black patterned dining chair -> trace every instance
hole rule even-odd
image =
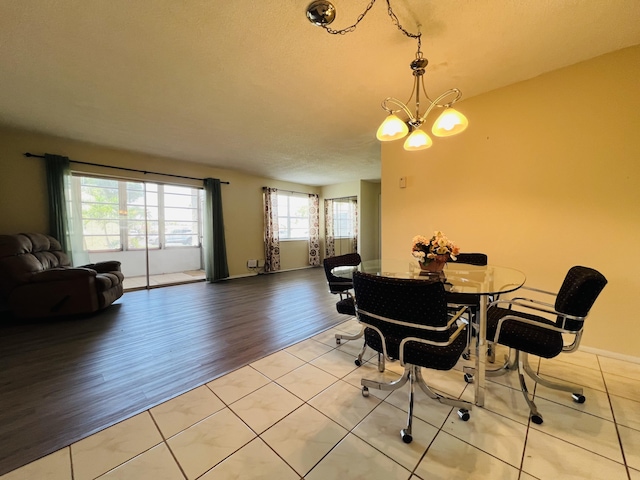
[[[340,296],[336,304],[336,308],[339,313],[354,317],[356,316],[353,294],[353,281],[347,278],[340,277],[333,274],[332,270],[337,267],[357,267],[361,262],[361,256],[357,253],[351,253],[343,255],[328,257],[323,260],[323,264],[330,293]],[[356,340],[363,337],[364,327],[361,331],[353,335],[341,334],[335,334],[336,344],[340,345],[342,340]],[[359,367],[362,363],[362,359],[366,349],[366,341],[354,362]]]
[[[356,272],[353,277],[356,302],[356,315],[365,328],[364,334],[367,345],[389,358],[398,359],[404,368],[404,373],[400,379],[387,383],[366,379],[361,380],[363,396],[368,396],[370,387],[388,391],[397,389],[409,382],[409,401],[407,426],[400,431],[402,440],[406,443],[412,442],[412,424],[414,401],[414,386],[418,386],[431,398],[443,404],[458,407],[458,415],[465,421],[469,419],[470,403],[434,392],[424,380],[421,368],[449,370],[455,366],[466,345],[466,323],[458,322],[465,311],[465,306],[455,315],[449,315],[444,284],[438,281],[392,278]]]
[[[467,343],[466,348],[462,355],[463,358],[470,359],[471,345],[473,337],[477,333],[478,325],[478,313],[480,306],[480,295],[458,293],[454,292],[447,292],[447,301],[450,307],[456,310],[463,306],[467,306],[467,320],[470,326],[467,330]],[[460,263],[478,266],[486,266],[488,263],[488,256],[483,253],[459,253],[456,257],[455,263]]]
[[[583,266],[574,266],[567,273],[559,291],[555,293],[525,286],[522,289],[537,293],[542,298],[556,299],[553,303],[525,297],[519,297],[508,300],[499,299],[491,303],[488,310],[487,339],[510,348],[510,353],[501,369],[486,372],[488,376],[495,376],[517,368],[522,392],[530,410],[530,420],[537,424],[543,423],[543,418],[529,394],[524,375],[526,374],[536,382],[547,387],[572,393],[573,400],[578,403],[584,403],[583,389],[579,386],[552,381],[535,373],[529,364],[528,354],[548,359],[553,358],[562,353],[575,352],[579,346],[583,331],[585,320],[593,304],[607,283],[606,279],[599,271]]]

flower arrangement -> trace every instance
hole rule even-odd
[[[435,231],[433,235],[430,239],[422,235],[418,235],[413,238],[412,249],[412,255],[417,259],[420,264],[427,265],[433,261],[446,262],[450,259],[455,261],[458,254],[459,254],[460,248],[446,237],[441,231]]]

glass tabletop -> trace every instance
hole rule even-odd
[[[444,282],[447,290],[456,293],[491,295],[507,293],[517,290],[525,283],[526,277],[524,273],[516,269],[494,265],[479,266],[454,262],[448,262],[441,274],[430,274],[421,270],[417,263],[404,260],[395,261],[391,260],[363,261],[358,267],[336,267],[331,271],[335,276],[352,279],[355,270],[371,274],[394,278],[417,279],[431,281],[438,280]]]

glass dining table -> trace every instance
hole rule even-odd
[[[355,270],[386,277],[431,280],[437,279],[444,282],[446,290],[454,293],[467,294],[479,297],[480,301],[478,316],[478,330],[476,338],[475,370],[473,378],[476,405],[483,406],[485,399],[485,378],[487,355],[487,342],[486,335],[488,298],[516,291],[525,284],[526,278],[524,273],[516,269],[491,264],[482,266],[453,262],[448,262],[441,274],[433,274],[422,271],[417,263],[404,260],[386,260],[363,261],[358,267],[337,267],[332,270],[333,275],[351,279]]]

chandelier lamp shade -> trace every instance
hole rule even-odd
[[[433,141],[424,128],[428,116],[433,112],[442,111],[431,127],[431,134],[437,137],[446,137],[455,135],[464,131],[468,125],[468,120],[463,114],[451,107],[463,97],[460,90],[456,88],[449,89],[434,99],[430,98],[426,91],[423,79],[428,62],[421,52],[421,33],[414,34],[407,31],[400,24],[390,5],[390,0],[386,0],[388,13],[394,23],[400,31],[408,37],[416,39],[418,44],[415,58],[410,65],[414,78],[414,82],[410,98],[407,102],[403,102],[393,97],[387,97],[382,103],[382,107],[388,114],[378,129],[376,135],[377,139],[381,141],[392,141],[405,138],[404,149],[408,151],[415,151],[427,149],[432,145]],[[325,0],[314,0],[307,8],[307,17],[312,24],[322,27],[331,34],[344,34],[354,31],[357,25],[365,16],[377,0],[371,0],[365,10],[353,25],[341,30],[334,30],[328,26],[336,18],[336,9],[331,3]],[[424,97],[425,111],[421,114],[421,93]],[[413,108],[409,107],[411,101],[415,102]]]

